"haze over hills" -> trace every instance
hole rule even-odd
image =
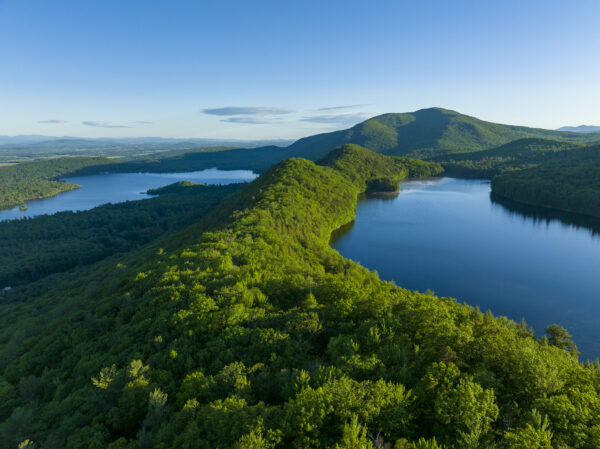
[[[93,151],[99,151],[101,155],[116,154],[122,155],[136,151],[153,152],[161,152],[175,150],[187,150],[210,147],[237,147],[252,148],[272,145],[285,146],[291,144],[293,140],[280,139],[266,140],[246,140],[224,139],[194,138],[184,138],[180,139],[157,137],[117,138],[84,138],[64,136],[59,137],[36,135],[26,135],[22,136],[0,136],[0,155],[22,156],[20,155],[41,156],[46,155],[79,153]]]
[[[0,146],[17,145],[40,145],[44,146],[57,145],[67,145],[84,144],[89,146],[96,145],[100,143],[105,144],[123,145],[126,144],[158,144],[169,145],[187,143],[204,146],[209,145],[221,145],[253,147],[267,145],[289,145],[295,140],[291,139],[266,139],[258,140],[197,138],[176,138],[152,137],[113,138],[109,137],[87,138],[67,136],[23,135],[12,136],[0,135]]]
[[[596,133],[600,132],[600,126],[582,125],[578,126],[565,126],[558,129],[558,131],[576,132],[583,133]]]

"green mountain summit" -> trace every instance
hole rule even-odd
[[[600,133],[584,135],[580,133],[565,132],[491,123],[450,110],[439,108],[428,108],[409,113],[388,113],[374,117],[345,130],[315,135],[301,139],[289,146],[285,151],[290,156],[317,159],[323,156],[336,147],[348,143],[353,143],[382,154],[399,156],[428,157],[441,154],[479,151],[496,147],[518,139],[527,138],[540,138],[583,143],[600,139]]]

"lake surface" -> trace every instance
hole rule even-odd
[[[27,201],[28,211],[20,211],[18,206],[12,209],[0,210],[0,221],[11,219],[29,217],[44,214],[51,214],[61,211],[69,210],[76,211],[87,210],[106,203],[116,203],[131,200],[138,200],[151,197],[145,193],[148,189],[163,186],[184,180],[190,181],[200,184],[226,184],[251,181],[257,176],[252,171],[242,170],[225,171],[216,169],[209,169],[200,171],[177,173],[127,173],[105,174],[64,178],[65,181],[80,185],[81,188],[62,193],[54,197],[38,200]]]
[[[345,256],[379,272],[380,277],[412,290],[432,290],[439,296],[450,296],[492,312],[519,321],[523,318],[534,328],[538,337],[542,335],[546,326],[553,323],[561,324],[573,335],[584,359],[600,357],[600,220],[589,219],[583,222],[574,216],[545,213],[535,209],[516,206],[509,207],[491,200],[489,181],[443,178],[435,180],[406,182],[402,184],[400,194],[395,197],[362,199],[358,204],[354,223],[336,233],[331,245]]]

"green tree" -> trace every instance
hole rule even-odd
[[[531,413],[529,419],[524,425],[511,430],[506,433],[504,437],[508,449],[552,449],[552,438],[553,434],[550,429],[547,416],[542,416],[535,408]]]
[[[345,423],[342,432],[341,442],[334,447],[337,449],[372,449],[373,445],[367,436],[367,429],[358,422],[358,415],[352,415],[350,422]]]
[[[556,324],[552,324],[545,329],[547,335],[548,333],[548,342],[552,345],[569,352],[575,357],[578,357],[579,352],[575,344],[572,340],[572,336],[568,333],[566,329],[561,326]]]

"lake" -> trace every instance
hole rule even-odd
[[[573,335],[584,359],[600,357],[600,220],[583,219],[567,214],[557,214],[515,205],[508,206],[490,199],[490,181],[443,178],[434,180],[405,182],[401,186],[401,192],[395,197],[369,197],[359,201],[355,222],[336,233],[331,245],[345,256],[379,272],[381,278],[411,290],[433,290],[436,295],[455,297],[461,301],[518,321],[522,318],[541,336],[546,326],[553,323],[561,324]]]
[[[81,188],[66,192],[50,198],[29,201],[25,202],[29,208],[25,211],[20,211],[18,207],[10,209],[0,210],[0,221],[11,219],[37,216],[43,214],[51,214],[62,211],[69,210],[76,211],[87,210],[106,203],[116,203],[131,200],[138,200],[151,197],[145,193],[148,189],[159,187],[183,180],[191,181],[196,183],[217,184],[226,184],[251,181],[257,176],[252,171],[242,170],[235,170],[227,171],[215,169],[209,169],[200,171],[177,173],[118,173],[64,178],[65,181],[80,185]]]

